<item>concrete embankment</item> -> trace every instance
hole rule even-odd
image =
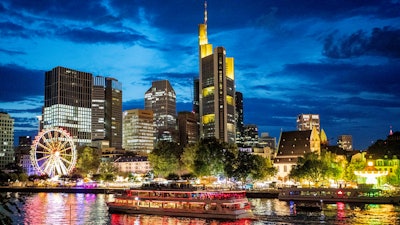
[[[84,188],[72,187],[74,188],[68,187],[0,187],[0,192],[28,192],[37,193],[41,192],[68,193],[83,193],[104,194],[111,194],[122,193],[127,188]],[[263,191],[265,190],[256,191],[247,191],[245,195],[249,198],[278,198],[278,190],[273,190]]]

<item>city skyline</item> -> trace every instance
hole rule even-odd
[[[400,82],[396,76],[400,69],[400,17],[398,13],[400,6],[399,1],[365,1],[358,3],[343,1],[208,1],[208,37],[213,46],[223,46],[229,56],[235,58],[235,76],[236,90],[243,93],[244,124],[257,124],[260,132],[268,132],[279,139],[280,131],[296,131],[296,117],[300,114],[320,114],[321,125],[333,145],[340,134],[352,134],[354,149],[364,149],[378,139],[386,139],[391,125],[394,131],[400,130],[400,103]],[[102,76],[116,77],[123,85],[123,109],[144,108],[144,94],[154,80],[169,80],[177,93],[177,111],[192,111],[193,88],[193,78],[198,76],[198,25],[204,22],[204,1],[195,0],[181,1],[161,1],[126,2],[120,1],[84,2],[72,0],[65,2],[44,1],[40,4],[29,1],[15,1],[8,0],[0,2],[0,82],[4,85],[0,90],[0,110],[9,113],[15,121],[15,137],[26,135],[35,135],[38,127],[36,116],[40,115],[44,97],[44,73],[54,67],[61,66]]]

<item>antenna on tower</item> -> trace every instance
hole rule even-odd
[[[204,5],[204,24],[207,25],[207,0],[205,0]]]

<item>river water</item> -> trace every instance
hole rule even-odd
[[[141,225],[251,225],[274,224],[358,224],[380,225],[385,224],[389,225],[400,224],[400,206],[370,204],[352,205],[340,203],[323,205],[323,210],[320,212],[306,212],[293,209],[290,202],[280,201],[277,199],[249,199],[251,203],[253,212],[257,216],[255,220],[222,221],[190,218],[161,216],[108,214],[106,202],[113,200],[113,195],[109,194],[76,194],[54,193],[1,193],[0,218],[0,224],[53,225],[73,224],[90,225],[90,224],[97,225],[122,225],[126,224]]]

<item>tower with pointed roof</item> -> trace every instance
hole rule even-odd
[[[205,0],[204,9],[204,23],[199,25],[199,107],[200,137],[203,138],[207,138],[214,137],[222,141],[230,143],[235,143],[236,134],[235,117],[235,91],[234,68],[234,59],[226,56],[226,51],[224,47],[217,47],[213,50],[212,45],[208,43],[207,30],[207,3]]]

